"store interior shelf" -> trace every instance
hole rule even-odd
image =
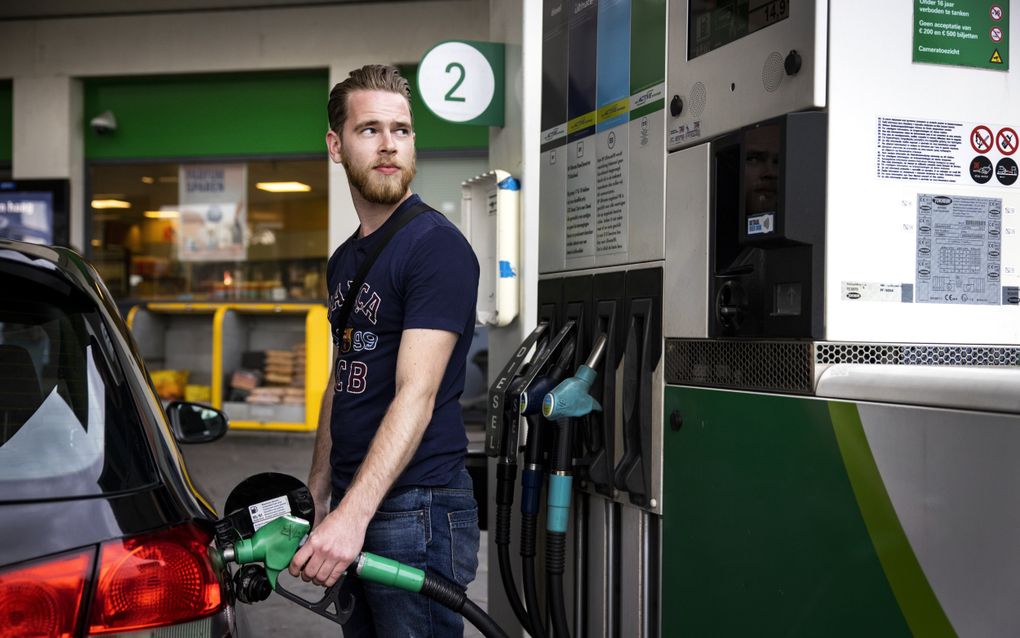
[[[149,303],[132,308],[128,314],[128,324],[150,371],[163,370],[188,371],[188,384],[208,391],[208,398],[202,401],[226,412],[232,429],[296,431],[314,431],[317,426],[323,391],[328,381],[331,348],[326,307],[316,304],[230,303]],[[252,353],[270,353],[287,358],[287,353],[293,353],[294,370],[292,382],[267,382],[261,389],[275,388],[278,392],[285,391],[290,398],[287,402],[255,402],[244,400],[245,392],[232,392],[231,380],[235,372],[244,369],[244,357]]]

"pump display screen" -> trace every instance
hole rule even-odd
[[[688,59],[692,59],[728,44],[747,35],[785,19],[789,16],[789,5],[792,0],[689,0],[688,21]]]

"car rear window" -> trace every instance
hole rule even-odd
[[[155,473],[136,406],[115,353],[104,320],[87,296],[70,286],[58,274],[16,264],[0,264],[0,413],[0,502],[94,496],[134,490],[155,482]]]

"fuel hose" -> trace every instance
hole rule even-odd
[[[470,599],[462,588],[433,573],[428,572],[382,557],[366,552],[359,556],[356,567],[356,574],[363,580],[423,595],[460,614],[480,631],[487,638],[507,638],[507,634],[482,610]]]

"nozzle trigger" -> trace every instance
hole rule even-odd
[[[326,589],[322,598],[318,601],[313,603],[285,589],[281,582],[277,582],[275,591],[289,600],[319,615],[340,625],[345,624],[350,618],[353,613],[356,601],[353,595],[349,595],[347,605],[342,607],[340,599],[340,588],[346,576],[342,574],[338,581]],[[333,607],[335,612],[331,611]]]

